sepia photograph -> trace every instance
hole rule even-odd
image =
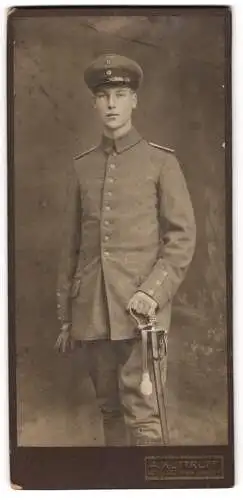
[[[91,455],[109,461],[110,473],[101,470],[97,476],[97,487],[122,487],[112,474],[112,457],[121,457],[127,472],[136,456],[141,456],[137,480],[124,482],[124,487],[160,487],[167,488],[169,481],[181,481],[184,488],[191,479],[202,486],[233,484],[232,296],[231,189],[231,150],[230,11],[228,7],[188,8],[43,8],[13,8],[8,20],[8,154],[9,228],[9,275],[10,445],[14,451],[11,480],[24,488],[60,487],[45,471],[42,480],[27,474],[28,457],[62,453],[81,453],[84,460],[92,461]],[[85,479],[80,479],[79,488],[93,486],[87,464]]]

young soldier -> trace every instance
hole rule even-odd
[[[157,312],[158,323],[167,333],[170,325],[172,299],[184,278],[194,252],[195,242],[195,224],[192,206],[184,178],[175,155],[168,149],[148,142],[142,138],[132,125],[132,113],[137,105],[137,91],[143,75],[139,64],[125,57],[112,54],[99,57],[85,70],[84,79],[94,97],[94,105],[103,125],[103,134],[100,144],[77,156],[74,161],[66,214],[65,232],[59,277],[58,306],[61,331],[56,344],[64,352],[70,341],[82,341],[103,418],[106,445],[126,445],[125,439],[121,435],[120,423],[124,421],[132,445],[161,445],[161,431],[157,405],[154,395],[144,396],[140,389],[142,362],[141,340],[132,317],[129,313],[130,308],[144,316]]]

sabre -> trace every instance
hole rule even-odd
[[[152,352],[152,356],[155,387],[155,394],[158,407],[161,430],[162,441],[164,445],[169,445],[169,437],[164,390],[161,371],[160,362],[162,357],[161,350],[166,356],[166,342],[165,338],[166,332],[157,326],[156,314],[146,317],[139,315],[130,307],[130,313],[136,322],[138,330],[141,334],[142,342],[142,371],[140,387],[141,393],[144,395],[151,395],[153,391],[153,387],[148,368],[148,342],[150,342]],[[158,336],[162,340],[163,346],[162,350],[159,343]]]

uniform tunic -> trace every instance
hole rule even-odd
[[[131,339],[136,335],[135,325],[127,310],[129,300],[137,290],[141,290],[154,298],[158,304],[158,321],[162,328],[168,331],[170,325],[172,300],[185,275],[194,253],[196,232],[194,215],[190,198],[183,174],[174,154],[161,147],[157,147],[144,140],[135,129],[131,128],[127,135],[113,141],[104,136],[98,146],[74,159],[70,180],[64,227],[63,247],[58,280],[58,312],[61,322],[70,322],[72,326],[72,337],[81,340],[110,339],[114,340]]]

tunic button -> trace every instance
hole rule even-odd
[[[161,285],[163,283],[159,280],[157,280],[156,283],[156,285]]]
[[[108,235],[105,235],[104,240],[107,241],[108,241],[109,237]]]
[[[104,256],[109,256],[109,252],[108,251],[104,251]]]
[[[111,183],[115,182],[114,181],[114,179],[112,178],[108,178],[108,181]]]
[[[61,307],[60,303],[59,305],[58,303],[57,308],[60,309]]]
[[[109,197],[113,195],[112,194],[109,190],[107,193],[107,194]]]
[[[107,205],[105,208],[108,212],[109,211],[111,210],[111,207]]]
[[[110,164],[110,168],[113,169],[115,169],[116,165],[115,167],[115,164]]]
[[[105,226],[108,226],[109,225],[109,221],[107,220],[105,220],[104,223]]]
[[[148,289],[148,294],[151,295],[155,294],[154,293],[154,292],[151,288],[149,291]]]

